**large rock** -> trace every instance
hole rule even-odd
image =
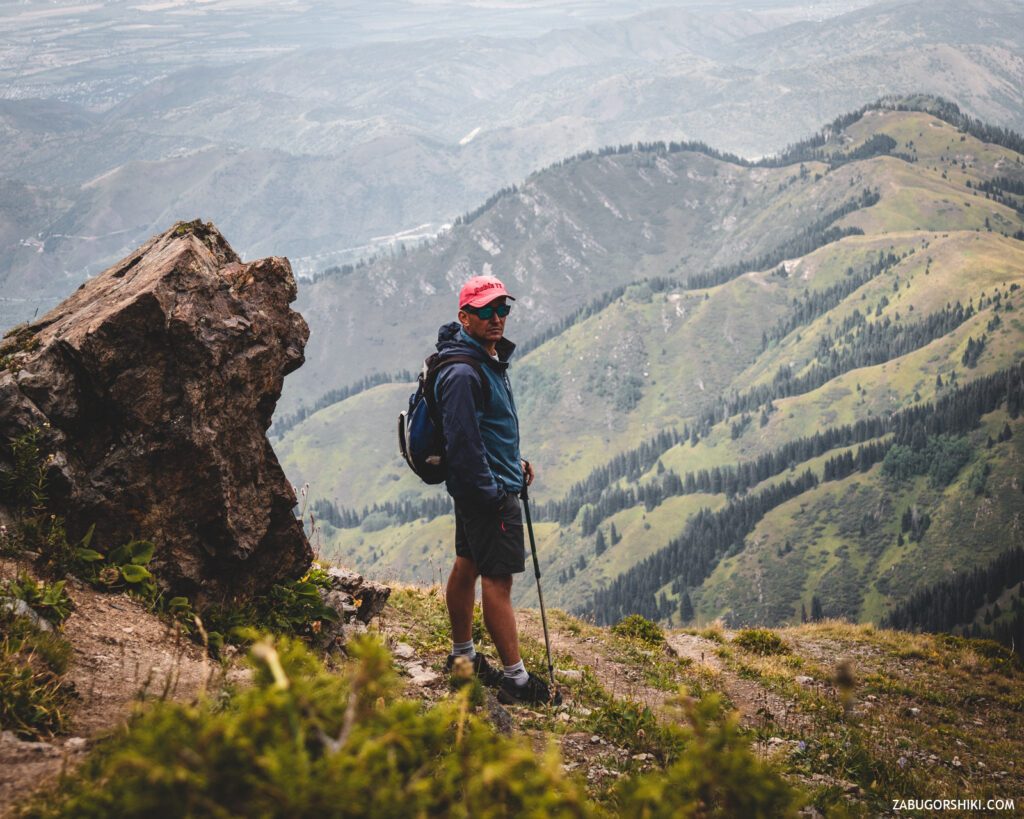
[[[167,589],[201,599],[247,595],[301,572],[312,560],[311,548],[292,511],[297,500],[265,435],[286,374],[300,366],[309,329],[301,316],[288,307],[296,296],[296,285],[286,258],[270,258],[243,264],[214,226],[182,222],[93,279],[42,319],[9,333],[0,347],[0,469],[11,440],[34,427],[43,430],[45,451],[53,456],[48,467],[49,506],[66,518],[69,536],[76,539],[95,523],[94,547],[109,548],[136,537],[153,540],[158,548],[152,566]]]

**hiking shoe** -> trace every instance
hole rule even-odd
[[[510,678],[504,678],[497,694],[498,701],[505,705],[522,704],[539,704],[556,706],[562,704],[562,698],[557,689],[552,693],[547,683],[541,678],[530,672],[526,683],[520,687]]]
[[[471,662],[473,672],[483,685],[493,688],[500,687],[505,677],[502,669],[491,666],[482,653],[478,651]],[[456,662],[459,658],[451,654],[447,658],[445,664],[445,671],[450,674],[455,670]]]

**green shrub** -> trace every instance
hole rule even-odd
[[[13,500],[15,507],[39,513],[46,504],[46,464],[41,452],[40,440],[42,434],[40,428],[35,428],[9,442],[10,464],[10,468],[0,470],[0,488],[4,496]]]
[[[0,595],[13,597],[22,600],[41,616],[54,625],[61,625],[70,614],[74,605],[64,588],[66,581],[62,580],[52,583],[38,581],[21,572],[15,580],[6,581],[0,589]]]
[[[622,636],[632,637],[653,645],[661,644],[665,640],[663,631],[660,626],[638,614],[632,614],[625,617],[612,627],[613,632]]]
[[[110,591],[125,591],[150,603],[155,602],[157,595],[156,580],[147,567],[154,555],[155,546],[151,541],[136,539],[106,552],[90,548],[94,530],[92,526],[83,538],[81,544],[74,551],[74,568],[76,573],[98,588]]]
[[[685,698],[681,702],[687,725],[683,730],[686,740],[682,754],[663,772],[653,772],[624,781],[616,796],[618,815],[657,819],[682,819],[686,817],[743,817],[747,819],[772,819],[797,815],[797,793],[774,770],[754,756],[738,725],[738,714],[724,714],[721,701],[717,695],[709,695],[701,700]]]
[[[467,696],[461,695],[425,710],[420,703],[393,698],[397,683],[389,655],[377,641],[367,638],[352,646],[359,661],[344,675],[327,674],[313,657],[293,640],[254,645],[257,673],[253,686],[238,693],[225,707],[158,703],[94,753],[55,795],[29,809],[29,816],[120,817],[207,816],[475,816],[591,816],[595,812],[577,785],[563,776],[557,757],[539,758],[526,742],[501,737],[471,712]]]
[[[594,708],[583,724],[583,728],[635,753],[643,752],[652,754],[663,762],[673,759],[682,748],[683,740],[678,731],[658,721],[650,707],[636,702],[608,697],[599,707]]]
[[[258,625],[264,625],[277,633],[288,634],[304,633],[315,621],[335,621],[338,617],[336,612],[324,604],[319,593],[319,585],[307,577],[285,584],[277,584],[272,587],[267,597],[258,603]]]
[[[67,666],[71,650],[68,643],[55,635],[39,632],[26,619],[0,612],[0,727],[4,730],[9,730],[26,739],[33,739],[62,732],[67,726],[67,710],[72,694],[71,688],[60,678]]]
[[[742,648],[753,653],[765,656],[785,654],[790,654],[790,648],[777,633],[769,629],[760,628],[742,629],[735,636],[732,641]]]

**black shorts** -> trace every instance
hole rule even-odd
[[[480,574],[486,576],[498,576],[525,572],[525,554],[522,512],[518,498],[514,495],[507,494],[497,510],[484,508],[472,504],[455,502],[455,549],[458,556],[473,560]]]

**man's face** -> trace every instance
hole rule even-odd
[[[505,324],[507,316],[500,316],[497,308],[506,306],[507,298],[503,296],[490,302],[482,308],[465,308],[459,311],[459,319],[462,326],[469,335],[486,346],[492,346],[503,337]],[[489,311],[485,308],[492,308],[489,318],[484,318],[476,314],[478,310],[482,310],[485,314]]]

